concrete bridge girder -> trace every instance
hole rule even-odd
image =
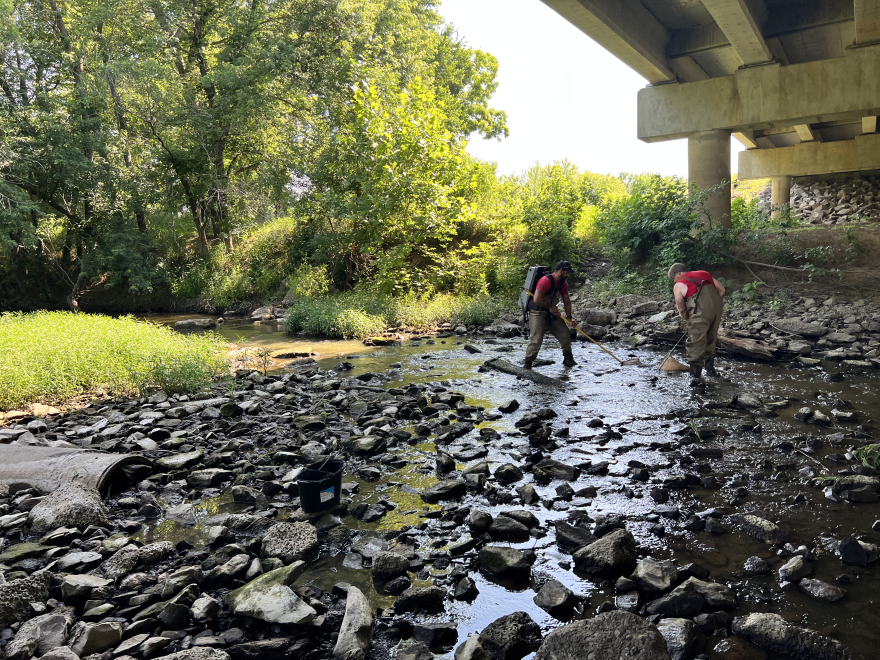
[[[774,206],[786,205],[791,177],[880,169],[880,143],[877,139],[877,117],[880,113],[880,0],[621,0],[541,0],[648,80],[652,85],[638,92],[638,138],[647,142],[689,138],[689,177],[695,188],[712,188],[730,178],[729,164],[722,167],[723,154],[729,154],[731,134],[748,148],[739,157],[739,178],[772,178]],[[717,198],[708,200],[713,217],[729,222],[730,204]]]

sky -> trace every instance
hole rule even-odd
[[[646,81],[539,0],[442,0],[440,12],[470,46],[493,54],[499,61],[498,88],[491,105],[507,112],[510,136],[499,141],[472,136],[468,151],[482,160],[497,162],[500,174],[517,174],[538,162],[545,164],[566,158],[584,170],[609,174],[652,172],[668,175],[687,176],[687,140],[678,140],[648,144],[636,138],[636,97],[638,90],[648,85]],[[736,153],[743,149],[737,141],[732,142],[732,171],[736,172]]]

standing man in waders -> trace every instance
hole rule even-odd
[[[572,318],[572,309],[566,280],[574,271],[569,261],[559,261],[552,274],[542,277],[537,284],[533,299],[528,302],[530,336],[525,356],[524,365],[526,369],[531,369],[542,345],[545,332],[548,331],[557,338],[562,348],[564,358],[563,365],[571,368],[577,364],[573,358],[571,336],[569,327],[559,316],[558,304],[561,300],[564,306],[566,316],[571,322],[571,327],[577,327]]]
[[[673,290],[676,305],[681,317],[687,322],[688,338],[685,344],[687,361],[690,367],[691,385],[696,387],[702,380],[702,373],[704,365],[707,376],[717,376],[714,363],[718,331],[723,310],[723,297],[726,289],[706,271],[690,271],[683,263],[676,263],[668,270],[668,276],[675,281]]]

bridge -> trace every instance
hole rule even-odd
[[[880,110],[880,0],[541,0],[647,80],[649,85],[638,92],[638,139],[648,142],[688,138],[689,183],[701,189],[726,185],[727,192],[707,200],[711,217],[730,224],[730,139],[732,135],[746,147],[737,160],[740,179],[771,178],[773,206],[788,204],[792,177],[824,178],[839,173],[876,173],[880,168],[880,137],[876,121]]]

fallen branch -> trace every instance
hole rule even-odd
[[[532,370],[519,367],[506,360],[499,358],[496,358],[485,361],[484,366],[525,379],[529,379],[539,384],[557,387],[564,387],[565,385],[562,381],[549,377]]]

